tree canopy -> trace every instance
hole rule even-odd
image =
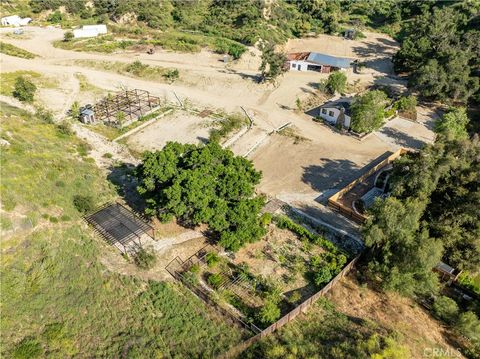
[[[394,57],[394,63],[397,71],[407,72],[411,73],[409,84],[419,92],[422,96],[436,100],[446,100],[465,103],[473,97],[478,97],[480,86],[478,75],[478,71],[480,67],[480,48],[479,43],[480,33],[475,18],[478,14],[479,4],[468,3],[459,3],[442,7],[425,7],[420,15],[416,16],[410,21],[403,23],[401,48]]]
[[[259,212],[264,204],[264,197],[254,197],[254,190],[261,178],[261,173],[255,170],[252,163],[245,158],[236,156],[229,150],[224,149],[216,143],[210,143],[204,146],[199,146],[169,142],[161,151],[147,152],[137,170],[138,190],[145,198],[147,207],[146,213],[164,218],[174,216],[188,224],[195,225],[205,223],[218,235],[220,244],[231,250],[238,250],[243,244],[255,241],[266,233],[260,222]]]
[[[275,81],[275,79],[286,71],[285,67],[285,63],[287,59],[284,53],[275,51],[275,45],[273,42],[269,42],[262,45],[262,53],[261,57],[262,61],[259,69],[261,72],[262,81]]]
[[[459,269],[477,269],[480,263],[480,206],[480,140],[477,134],[471,139],[463,135],[467,124],[457,121],[452,132],[447,125],[434,144],[427,146],[418,153],[409,153],[396,161],[390,179],[392,191],[389,199],[377,201],[370,211],[370,216],[363,229],[365,238],[372,260],[370,266],[371,271],[382,279],[385,288],[411,294],[420,293],[434,288],[434,282],[430,274],[433,267],[441,260]],[[465,114],[463,109],[457,109],[446,114],[440,123],[449,123]]]
[[[379,128],[383,123],[385,108],[387,101],[387,97],[385,93],[379,90],[373,90],[375,91],[370,91],[362,95],[355,97],[351,105],[351,129],[357,133],[370,132]]]

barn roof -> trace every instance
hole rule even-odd
[[[327,55],[314,52],[311,52],[308,57],[307,61],[321,65],[325,65],[340,68],[349,68],[353,60],[348,58],[343,58]]]

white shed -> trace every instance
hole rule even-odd
[[[28,23],[32,21],[32,19],[28,17],[26,18],[21,18],[21,17],[17,15],[12,15],[14,16],[9,16],[1,18],[1,25],[4,26],[24,26],[28,24]]]
[[[101,24],[97,25],[85,25],[83,26],[83,30],[89,31],[93,30],[97,31],[98,34],[106,34],[107,32],[107,28],[105,24]]]
[[[94,37],[98,36],[98,32],[95,30],[75,29],[74,31],[73,29],[74,38],[85,38]]]

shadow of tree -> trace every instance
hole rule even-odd
[[[353,162],[349,160],[334,160],[326,158],[321,158],[322,164],[320,165],[311,165],[303,168],[304,170],[302,177],[303,182],[310,185],[314,190],[322,192],[331,188],[339,188],[347,184],[357,176],[356,173],[358,169],[357,165]]]
[[[221,69],[223,70],[218,70],[218,72],[228,74],[232,74],[240,76],[242,79],[246,80],[250,80],[255,83],[260,83],[262,79],[263,78],[259,75],[261,74],[250,74],[232,69]]]
[[[114,185],[118,195],[122,197],[126,204],[133,210],[138,213],[144,213],[145,209],[145,201],[140,195],[137,190],[137,181],[134,175],[135,165],[128,163],[122,163],[121,165],[109,167],[109,173],[106,178]]]
[[[389,127],[383,127],[377,132],[379,132],[392,139],[393,139],[396,144],[402,147],[414,148],[415,149],[421,149],[425,144],[425,142],[419,139],[413,137],[405,133],[393,128]]]

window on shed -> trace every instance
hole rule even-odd
[[[327,110],[325,108],[323,109],[322,110],[322,114],[327,114]]]
[[[333,111],[329,111],[329,116],[332,117],[334,116],[334,112]]]

